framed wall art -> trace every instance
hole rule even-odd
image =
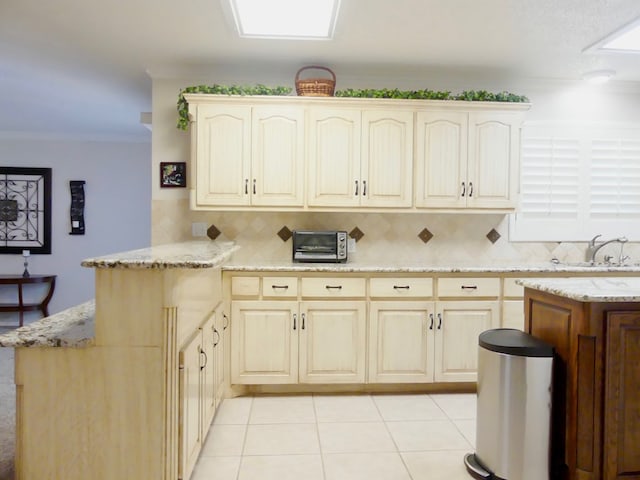
[[[160,188],[177,187],[186,187],[186,162],[160,162]]]
[[[51,168],[0,167],[0,254],[15,254],[28,250],[34,254],[51,254]]]

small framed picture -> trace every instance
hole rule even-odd
[[[167,188],[186,187],[186,162],[160,162],[160,188]]]

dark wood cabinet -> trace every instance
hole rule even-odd
[[[527,332],[553,345],[556,350],[554,368],[551,440],[551,479],[556,480],[640,480],[640,302],[599,302],[579,301],[529,288],[525,288],[525,327]]]

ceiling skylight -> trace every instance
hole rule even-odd
[[[640,53],[640,17],[632,22],[626,25],[595,44],[587,48],[586,51],[612,52],[629,53]]]
[[[231,5],[236,25],[241,36],[246,37],[327,39],[332,37],[334,31],[340,0],[231,0]]]

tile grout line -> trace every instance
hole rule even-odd
[[[252,395],[248,414],[246,419],[244,436],[242,444],[242,448],[240,454],[240,459],[236,476],[236,480],[239,480],[242,467],[244,460],[244,455],[248,434],[248,428],[250,423],[251,415],[253,410],[255,397]]]
[[[322,476],[323,480],[327,480],[327,476],[324,456],[320,437],[319,426],[319,420],[316,407],[316,395],[312,394],[311,396],[314,415],[315,419],[316,431],[318,442],[319,451],[322,470]]]

